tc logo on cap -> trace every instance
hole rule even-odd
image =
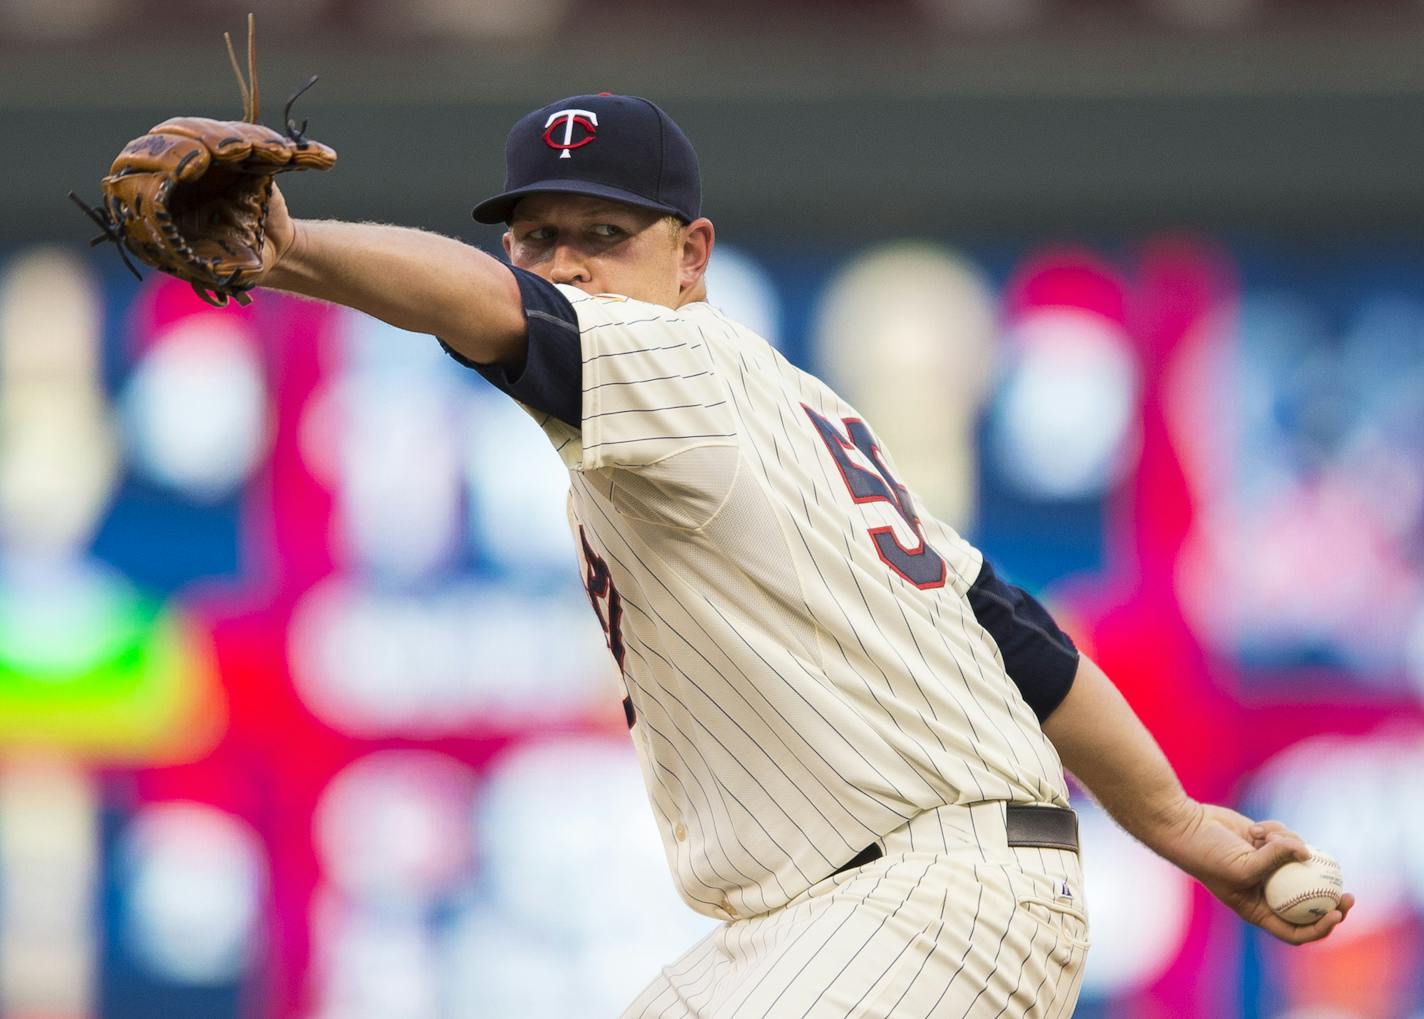
[[[559,158],[564,159],[570,158],[570,151],[581,147],[593,141],[596,136],[598,122],[596,112],[578,109],[564,109],[551,114],[546,122],[543,139],[550,148],[561,150]],[[554,140],[555,131],[563,123],[562,142]],[[576,125],[585,132],[579,140],[573,141]]]

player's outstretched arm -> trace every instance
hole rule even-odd
[[[461,354],[478,364],[512,364],[523,360],[527,333],[518,287],[510,270],[495,258],[463,242],[420,230],[389,225],[291,219],[279,190],[275,190],[262,259],[268,265],[258,284],[355,308],[404,329],[436,335]]]
[[[1305,860],[1309,854],[1302,839],[1277,821],[1256,822],[1224,807],[1197,802],[1187,795],[1158,745],[1100,667],[1082,655],[1074,681],[1065,699],[1044,722],[1043,729],[1057,749],[1064,764],[1123,828],[1150,848],[1202,882],[1214,895],[1245,919],[1290,944],[1300,944],[1325,937],[1346,916],[1355,899],[1347,893],[1337,908],[1313,924],[1295,927],[1276,916],[1264,900],[1263,881],[1273,870],[1292,859]]]

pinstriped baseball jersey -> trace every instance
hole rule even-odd
[[[629,724],[677,886],[693,909],[724,919],[772,911],[821,881],[874,840],[934,806],[999,800],[1067,805],[1061,762],[1005,665],[1004,652],[970,605],[971,589],[984,566],[980,553],[947,525],[919,512],[872,428],[831,390],[705,302],[674,309],[558,287],[577,315],[577,326],[531,310],[579,336],[579,424],[530,408],[570,471],[569,511],[589,593],[622,674]]]

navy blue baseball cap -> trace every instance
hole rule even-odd
[[[481,223],[508,223],[517,202],[525,196],[542,193],[568,193],[608,199],[674,215],[689,223],[700,216],[701,188],[697,156],[688,139],[668,115],[651,101],[636,97],[603,93],[574,96],[554,102],[519,119],[507,138],[505,190],[475,206],[472,217]]]

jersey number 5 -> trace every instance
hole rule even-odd
[[[921,589],[939,588],[945,584],[947,573],[944,559],[925,542],[921,525],[908,492],[892,475],[869,428],[863,421],[853,418],[844,419],[845,433],[829,420],[804,404],[803,408],[832,456],[855,503],[886,502],[894,508],[919,541],[914,548],[905,548],[890,526],[870,528],[868,532],[882,561],[908,582]],[[855,462],[849,453],[852,449],[857,450],[875,469],[869,471]]]

